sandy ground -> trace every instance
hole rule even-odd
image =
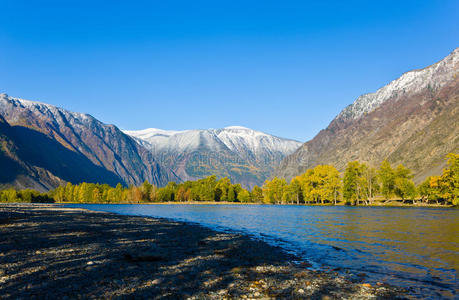
[[[286,253],[281,249],[244,235],[228,233],[220,233],[198,225],[158,219],[120,215],[65,208],[58,205],[0,204],[0,298],[28,299],[109,298],[164,299],[248,299],[392,299],[403,296],[403,291],[383,284],[371,285],[364,282],[364,277],[358,280],[331,272],[309,270],[308,262],[298,263],[296,258]]]

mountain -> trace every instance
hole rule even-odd
[[[298,150],[285,158],[274,174],[289,179],[319,164],[332,164],[343,171],[348,161],[356,160],[362,161],[377,166],[385,159],[394,164],[402,163],[414,171],[415,181],[419,183],[427,176],[440,173],[445,164],[445,155],[450,152],[459,152],[459,65],[459,47],[442,60],[424,69],[407,72],[397,79],[373,93],[361,95],[355,102],[348,106],[331,122],[327,128],[321,131],[311,140],[302,145]]]
[[[10,97],[5,94],[0,94],[0,105],[2,148],[1,147],[2,167],[7,165],[9,170],[8,175],[0,180],[3,185],[10,185],[22,188],[29,187],[44,190],[52,188],[65,181],[76,183],[83,181],[105,183],[115,185],[119,182],[125,184],[141,184],[145,179],[158,185],[164,185],[170,180],[177,179],[173,175],[157,163],[150,152],[120,130],[116,126],[104,124],[88,114],[75,113],[48,104]]]
[[[152,128],[138,131],[123,131],[139,140],[140,144],[151,150],[160,163],[169,168],[179,177],[184,180],[193,180],[214,174],[220,177],[229,177],[234,183],[240,183],[245,187],[251,187],[262,184],[284,157],[297,149],[302,143],[293,140],[276,137],[262,132],[239,126],[233,126],[220,129],[170,131]]]

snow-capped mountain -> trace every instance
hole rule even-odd
[[[58,182],[67,181],[77,183],[82,181],[115,184],[119,182],[127,184],[141,184],[145,179],[158,185],[164,185],[170,180],[176,179],[168,170],[160,167],[149,150],[138,144],[129,136],[125,134],[115,126],[102,123],[90,115],[73,112],[49,104],[10,97],[5,94],[0,94],[0,114],[3,118],[2,129],[1,133],[5,141],[11,145],[10,150],[0,149],[2,156],[16,166],[17,171],[10,181],[1,183],[22,187],[32,187],[44,190],[54,187]]]
[[[459,48],[437,63],[423,69],[410,71],[405,73],[399,78],[394,80],[385,86],[372,93],[364,94],[359,97],[351,104],[342,110],[334,120],[343,122],[355,120],[373,111],[387,101],[392,100],[400,99],[406,94],[414,94],[419,93],[427,89],[433,93],[439,90],[446,84],[455,78],[459,61]]]
[[[136,131],[123,131],[139,140],[140,144],[151,150],[154,156],[164,165],[172,169],[176,175],[185,180],[192,180],[210,175],[227,176],[234,182],[240,183],[247,187],[262,184],[282,158],[296,150],[301,144],[300,142],[271,135],[240,126],[232,126],[219,129],[173,131],[152,128]]]
[[[414,171],[415,181],[419,182],[427,176],[440,171],[444,165],[446,153],[459,151],[459,47],[440,61],[423,69],[408,72],[375,92],[358,97],[355,102],[345,108],[329,125],[311,140],[302,145],[298,150],[285,158],[274,175],[291,178],[318,164],[332,164],[342,171],[350,160],[358,160],[366,162],[375,166],[385,159],[394,164],[402,163]]]

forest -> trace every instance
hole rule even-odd
[[[32,190],[21,190],[7,189],[0,191],[0,202],[29,202],[92,203],[153,203],[176,202],[213,202],[324,205],[369,205],[393,203],[414,204],[438,204],[459,206],[459,154],[451,153],[447,155],[447,166],[439,176],[430,176],[418,186],[414,185],[412,171],[402,165],[394,167],[385,159],[377,169],[366,164],[356,161],[349,162],[345,170],[342,174],[332,165],[319,165],[292,179],[289,183],[284,179],[276,177],[270,180],[266,180],[262,187],[254,186],[252,190],[245,189],[239,184],[234,184],[226,177],[218,179],[215,175],[194,181],[188,181],[181,183],[170,182],[164,187],[159,188],[146,181],[140,186],[123,187],[120,183],[115,187],[105,184],[88,183],[84,182],[76,185],[71,183],[56,188],[47,193],[42,193]]]

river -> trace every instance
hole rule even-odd
[[[318,206],[237,205],[157,205],[73,204],[68,206],[132,215],[140,215],[165,218],[197,223],[219,230],[229,230],[243,232],[265,240],[272,244],[279,245],[309,261],[316,268],[333,269],[354,274],[366,274],[365,281],[375,283],[384,282],[408,288],[412,297],[427,298],[454,298],[459,296],[459,210],[444,208],[418,208]]]

